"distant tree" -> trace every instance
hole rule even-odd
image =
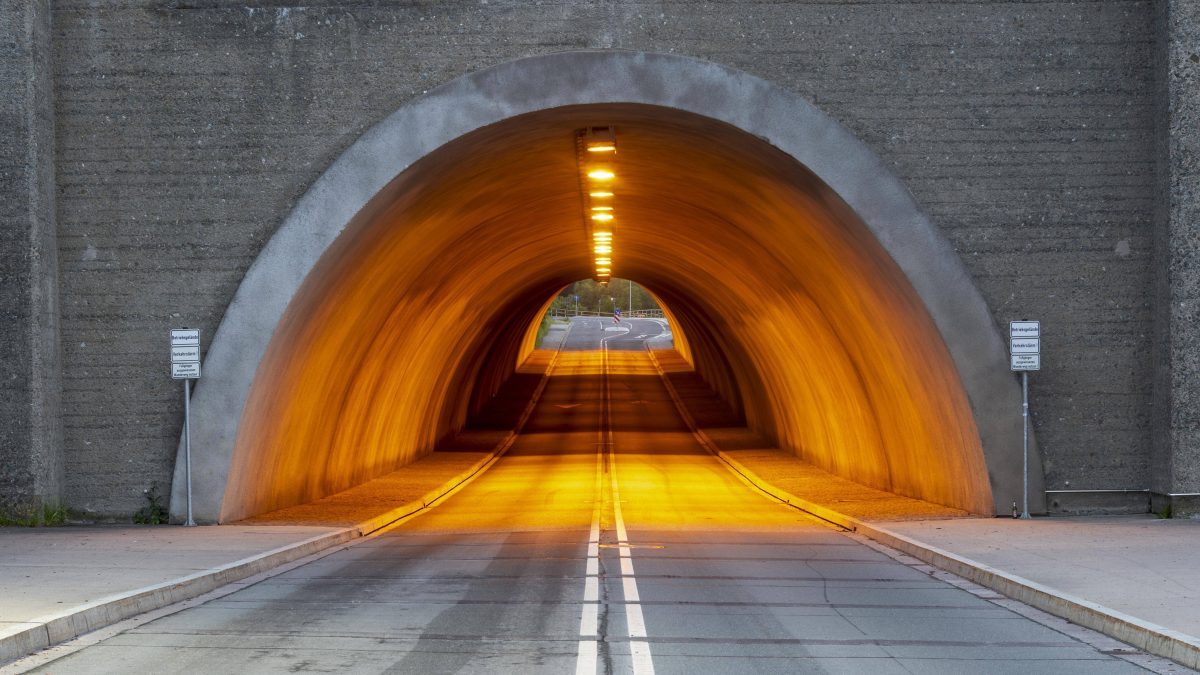
[[[614,306],[620,308],[624,311],[634,310],[659,309],[658,305],[648,291],[640,285],[626,279],[614,279],[606,286],[602,286],[590,278],[568,284],[555,299],[551,309],[571,311],[575,310],[574,296],[579,295],[579,307],[580,311],[611,312]],[[631,285],[633,306],[629,307]]]

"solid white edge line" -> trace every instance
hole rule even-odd
[[[605,446],[608,457],[612,493],[613,511],[618,540],[628,636],[633,639],[630,643],[632,666],[634,675],[653,675],[654,669],[649,643],[644,640],[648,637],[636,582],[636,578],[629,546],[629,539],[620,504],[616,458],[612,440],[611,408],[606,421],[607,433],[609,442]],[[606,342],[602,345],[603,351],[604,398],[606,407],[612,405],[607,362],[608,352]]]

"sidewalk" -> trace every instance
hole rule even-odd
[[[29,654],[136,615],[201,595],[319,552],[348,543],[425,508],[489,465],[505,445],[486,451],[481,444],[503,438],[503,433],[489,431],[464,434],[464,443],[432,454],[400,470],[315,503],[263,515],[238,524],[187,528],[176,526],[77,526],[37,529],[0,527],[0,666]]]
[[[1131,516],[1050,517],[1022,520],[1001,518],[881,523],[884,527],[896,533],[1139,618],[1193,636],[1200,636],[1200,520],[1159,519],[1151,515]]]

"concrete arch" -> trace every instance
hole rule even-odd
[[[867,406],[881,394],[943,397],[948,408],[963,408],[963,427],[938,440],[963,446],[908,458],[901,469],[911,475],[894,485],[893,468],[816,460],[827,468],[860,480],[977,512],[1004,512],[1020,496],[1020,391],[1007,369],[1006,349],[983,300],[952,249],[882,162],[849,132],[802,99],[751,75],[683,57],[629,52],[584,51],[528,58],[467,75],[407,104],[364,134],[306,193],[249,270],[212,341],[194,397],[193,460],[196,514],[201,521],[227,521],[340,489],[395,468],[397,457],[375,456],[331,470],[339,480],[309,476],[290,495],[243,499],[247,476],[236,473],[238,438],[250,434],[242,420],[273,415],[270,401],[251,397],[257,378],[286,368],[291,353],[278,346],[280,334],[299,345],[319,322],[330,289],[311,290],[317,276],[333,285],[349,278],[370,243],[379,253],[406,245],[368,227],[420,202],[399,203],[403,195],[436,189],[408,170],[424,160],[427,166],[462,165],[471,155],[460,139],[470,136],[498,152],[511,152],[520,135],[488,135],[488,129],[523,116],[543,114],[542,124],[568,124],[572,112],[591,105],[592,115],[652,121],[660,110],[687,116],[694,131],[721,136],[727,126],[780,156],[746,160],[759,169],[778,169],[812,185],[802,206],[862,240],[864,253],[857,265],[887,270],[874,301],[881,312],[892,301],[911,313],[914,324],[932,326],[909,334],[938,344],[909,346],[932,364],[945,362],[945,377],[926,389],[903,387],[853,394]],[[411,357],[453,360],[453,372],[420,402],[397,390],[392,404],[428,406],[424,416],[451,426],[464,415],[463,404],[430,403],[480,374],[479,353],[517,343],[545,296],[532,303],[498,303],[491,315],[477,317],[499,337],[490,341],[465,337],[440,352]],[[771,428],[780,441],[803,455],[810,440],[779,419],[796,400],[828,405],[797,382],[771,381],[756,389],[745,382],[724,384],[738,387],[753,423]],[[587,274],[586,249],[566,235],[546,241],[539,255],[559,262],[534,271],[515,263],[503,271],[516,287],[548,289]],[[719,309],[689,296],[669,279],[649,275],[643,280],[676,310],[695,347],[719,348],[723,326],[711,324]],[[821,316],[826,307],[798,294],[769,311],[809,311],[814,325],[831,323]],[[310,458],[300,454],[254,467],[256,472],[303,472]],[[885,363],[900,352],[848,356],[843,376],[867,363]],[[184,509],[182,461],[177,461],[171,512],[178,516]],[[405,440],[414,448],[429,447],[439,430],[436,425]],[[491,253],[506,251],[504,239],[486,240],[496,229],[474,229]],[[395,278],[353,286],[367,301]],[[550,212],[564,205],[533,191],[528,202]],[[761,370],[776,365],[750,346],[745,359]],[[360,378],[351,386],[386,394],[386,382]],[[1033,453],[1031,494],[1041,496],[1040,462]],[[661,233],[643,240],[646,246],[671,244]],[[560,177],[574,172],[573,165],[545,168]],[[344,457],[319,456],[326,468],[346,461]],[[914,369],[888,374],[910,382]],[[472,204],[463,204],[455,216],[471,217]],[[889,284],[901,287],[894,297],[882,292]],[[939,474],[942,461],[962,465]],[[780,270],[800,260],[781,256]],[[470,183],[470,174],[443,174]],[[354,340],[351,328],[342,325],[345,340]],[[862,325],[873,319],[865,315],[852,319]],[[458,245],[474,245],[459,232]],[[973,485],[955,486],[956,475]],[[404,314],[392,306],[388,317]]]

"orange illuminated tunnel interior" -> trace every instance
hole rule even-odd
[[[613,275],[634,280],[653,291],[669,314],[679,351],[754,431],[820,468],[866,485],[980,514],[993,512],[992,496],[975,421],[951,356],[920,298],[869,229],[843,201],[802,165],[767,143],[731,126],[678,110],[631,104],[565,107],[527,114],[475,131],[434,151],[394,179],[353,221],[310,273],[277,329],[258,371],[241,420],[221,516],[223,522],[321,498],[395,470],[432,450],[437,441],[461,428],[533,349],[533,328],[550,300],[565,284],[596,273],[576,150],[577,130],[601,124],[615,129],[619,146]]]

